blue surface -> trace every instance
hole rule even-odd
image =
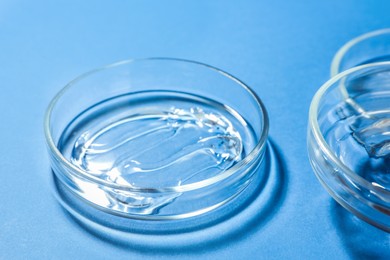
[[[308,162],[306,150],[306,129],[309,104],[314,93],[328,78],[331,59],[339,47],[348,40],[363,33],[390,26],[390,1],[331,0],[327,1],[88,1],[34,1],[2,0],[0,4],[0,80],[1,84],[0,107],[0,171],[1,175],[0,202],[0,259],[51,258],[161,258],[182,257],[219,259],[246,258],[322,258],[326,259],[373,258],[390,259],[390,235],[361,221],[336,204],[319,184]],[[227,71],[244,81],[259,94],[268,109],[271,124],[270,137],[280,159],[277,174],[281,179],[268,210],[264,210],[263,198],[258,198],[238,215],[214,226],[191,233],[154,236],[150,235],[134,234],[127,243],[121,243],[98,235],[81,226],[64,212],[52,195],[49,164],[43,134],[43,113],[50,100],[59,89],[76,76],[91,69],[123,59],[153,56],[177,57],[205,62]]]

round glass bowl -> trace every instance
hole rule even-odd
[[[315,172],[322,184],[339,203],[361,218],[372,224],[390,232],[390,62],[380,62],[363,65],[349,69],[335,76],[322,86],[315,95],[310,108],[308,134],[308,149],[310,161]]]
[[[45,117],[45,133],[54,174],[63,189],[87,205],[113,215],[140,220],[164,220],[183,219],[203,214],[227,203],[247,187],[262,164],[268,132],[268,119],[266,111],[260,99],[249,87],[229,74],[208,65],[192,61],[164,58],[152,58],[119,62],[85,74],[71,82],[58,93],[50,104]]]
[[[331,76],[334,76],[341,72],[345,70],[356,66],[375,62],[390,61],[390,28],[387,28],[367,33],[353,39],[348,42],[342,47],[339,50],[334,57],[331,66]]]

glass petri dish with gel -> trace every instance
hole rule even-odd
[[[315,173],[322,184],[339,203],[359,217],[383,230],[390,231],[390,62],[377,62],[351,68],[333,77],[320,88],[312,100],[309,116],[308,139],[308,149],[310,161]]]
[[[183,219],[203,214],[224,205],[241,193],[251,181],[263,162],[268,132],[268,119],[266,111],[260,99],[248,86],[229,74],[206,64],[185,60],[166,58],[152,58],[119,62],[87,73],[70,82],[52,99],[45,116],[45,135],[49,150],[52,168],[55,176],[67,190],[87,205],[107,213],[126,218],[141,220],[166,220]]]

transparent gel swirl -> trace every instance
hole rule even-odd
[[[347,103],[343,103],[329,112],[329,117],[341,118],[327,131],[325,138],[330,146],[339,158],[349,167],[361,176],[374,184],[390,190],[390,110],[367,112],[360,114]]]
[[[124,212],[140,214],[156,214],[163,207],[174,201],[181,193],[175,191],[178,187],[207,180],[223,173],[245,157],[247,150],[253,149],[255,137],[250,127],[238,113],[222,104],[196,96],[191,96],[175,93],[164,92],[158,93],[147,92],[116,97],[102,102],[85,110],[68,126],[59,143],[62,151],[77,168],[104,181],[121,186],[134,188],[134,192],[108,188],[103,188],[103,194],[86,182],[74,180],[83,196],[96,203]],[[247,141],[243,143],[243,135]],[[173,192],[165,192],[168,188]],[[141,188],[145,192],[138,192]]]
[[[172,108],[171,111],[149,114],[138,114],[112,122],[95,133],[86,132],[79,137],[75,143],[72,153],[72,162],[80,168],[101,178],[116,183],[136,187],[151,188],[170,187],[180,185],[199,175],[205,175],[212,176],[228,168],[241,158],[243,149],[240,135],[226,118],[221,115],[206,112],[199,108],[193,108],[187,110]]]

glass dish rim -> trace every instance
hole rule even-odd
[[[378,62],[366,64],[350,68],[338,74],[330,79],[325,83],[321,86],[315,94],[310,105],[309,114],[309,126],[312,131],[314,138],[316,142],[319,146],[322,151],[327,155],[330,160],[342,170],[342,172],[347,174],[349,178],[356,182],[358,184],[370,190],[374,190],[377,192],[383,193],[382,195],[386,196],[390,196],[390,191],[384,187],[378,184],[373,184],[357,174],[342,162],[333,152],[325,140],[322,134],[317,121],[318,111],[320,101],[323,97],[327,90],[337,82],[344,78],[344,77],[353,73],[367,68],[387,66],[390,68],[390,61],[383,62]]]
[[[339,71],[341,61],[345,55],[352,47],[361,42],[367,39],[377,36],[381,35],[388,34],[390,35],[390,28],[382,28],[384,29],[380,29],[368,32],[354,38],[350,40],[346,43],[337,51],[332,60],[330,72],[331,76],[334,76],[341,72]]]
[[[84,178],[94,183],[107,187],[124,191],[132,192],[153,193],[185,192],[200,189],[215,184],[228,178],[257,158],[261,153],[267,141],[269,129],[269,119],[267,111],[262,101],[256,93],[250,87],[234,76],[216,67],[200,62],[186,59],[162,57],[152,57],[148,58],[141,58],[124,60],[107,65],[82,74],[71,81],[62,88],[51,100],[45,112],[44,119],[44,134],[50,153],[64,166],[79,177]],[[51,134],[51,120],[52,112],[58,102],[64,94],[78,82],[91,75],[108,69],[141,61],[158,61],[181,62],[204,67],[216,72],[233,81],[240,86],[249,94],[261,111],[259,111],[263,118],[263,127],[261,133],[255,146],[249,154],[235,165],[221,174],[204,180],[184,185],[160,188],[133,187],[129,185],[122,185],[105,181],[78,168],[67,160],[58,149]]]

